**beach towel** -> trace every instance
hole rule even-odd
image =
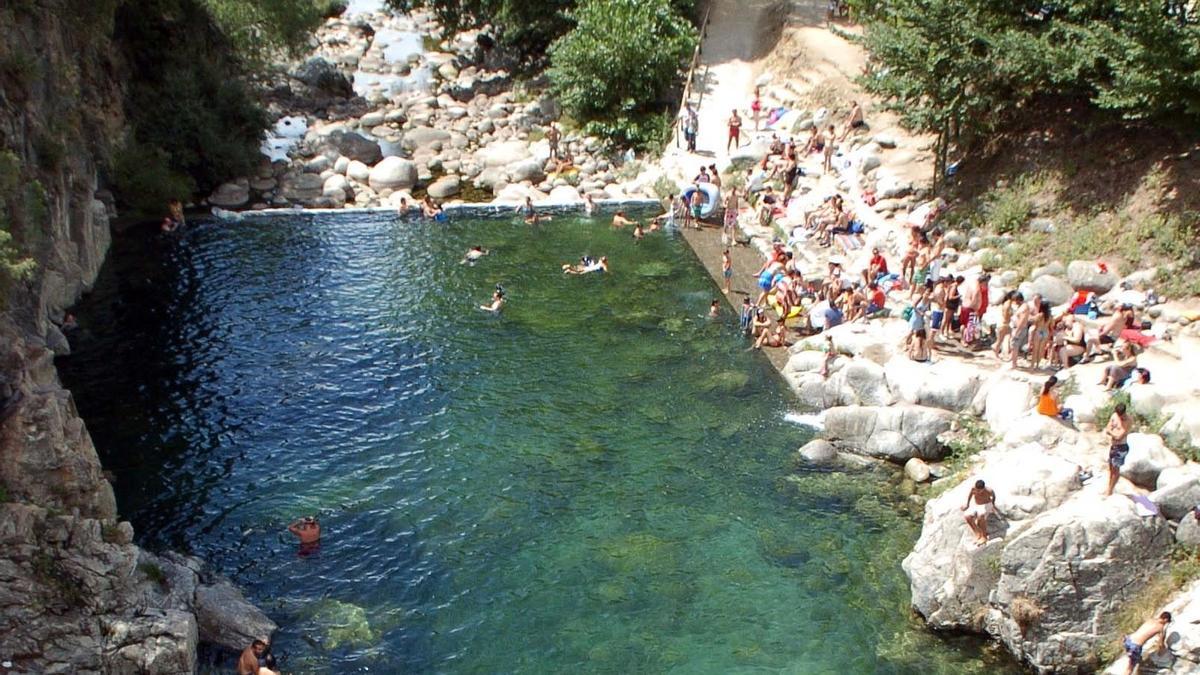
[[[852,252],[863,248],[865,244],[864,238],[860,235],[854,234],[839,234],[834,237],[838,245],[848,254]]]
[[[1128,328],[1121,331],[1120,335],[1120,339],[1124,340],[1131,343],[1136,344],[1140,347],[1144,348],[1157,341],[1156,337],[1135,329]]]

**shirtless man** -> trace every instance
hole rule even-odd
[[[964,519],[976,537],[976,545],[983,545],[987,543],[988,536],[987,531],[987,522],[989,515],[995,511],[995,495],[994,491],[986,487],[984,480],[977,480],[968,495],[967,503],[960,509],[964,512]]]
[[[854,129],[864,126],[864,121],[862,107],[856,102],[852,102],[852,108],[849,114],[845,128],[838,140],[841,141]]]
[[[1111,495],[1120,477],[1120,470],[1130,450],[1127,439],[1130,429],[1130,422],[1125,403],[1118,403],[1104,430],[1110,441],[1110,449],[1108,461],[1109,478],[1105,496]]]
[[[549,146],[549,155],[550,159],[557,159],[559,156],[559,142],[561,138],[561,133],[552,120],[549,124],[545,133],[545,137]]]
[[[619,210],[614,215],[611,222],[612,227],[619,229],[627,225],[636,225],[635,221],[629,219],[625,216],[624,211]]]
[[[701,229],[701,219],[704,205],[707,195],[697,186],[690,199],[690,209],[691,221],[696,229]]]
[[[1015,310],[1012,321],[1012,335],[1010,343],[1010,363],[1012,368],[1016,368],[1023,347],[1028,344],[1033,317],[1036,312],[1035,307],[1039,306],[1041,302],[1040,294],[1034,294],[1029,302],[1020,304]]]
[[[823,151],[824,155],[823,164],[823,170],[825,174],[830,173],[832,161],[835,151],[835,127],[831,124],[828,129],[828,134]]]
[[[728,138],[726,152],[728,153],[731,146],[735,149],[740,147],[740,129],[742,121],[737,111],[734,110],[727,122],[728,130]]]
[[[1128,658],[1128,663],[1125,675],[1131,675],[1139,668],[1142,657],[1144,646],[1155,637],[1159,638],[1160,649],[1166,647],[1166,628],[1172,620],[1172,615],[1168,612],[1162,612],[1159,616],[1148,619],[1132,633],[1123,638],[1123,647]]]
[[[477,245],[466,252],[465,256],[460,262],[460,264],[472,264],[484,256],[488,255],[489,251]]]
[[[260,660],[266,652],[267,648],[267,644],[264,640],[255,639],[251,645],[244,650],[239,658],[236,671],[238,675],[275,675],[275,671],[260,665]]]
[[[319,523],[315,517],[311,516],[307,516],[290,524],[287,529],[299,538],[301,548],[311,547],[319,543],[321,534],[321,529]]]

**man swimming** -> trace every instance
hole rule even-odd
[[[488,250],[484,249],[480,246],[476,245],[471,247],[466,253],[464,257],[460,262],[460,264],[473,264],[481,258],[489,254]]]
[[[290,524],[287,529],[299,539],[299,550],[301,555],[306,555],[315,551],[319,545],[321,534],[321,528],[319,523],[314,516],[307,516]]]
[[[501,310],[505,303],[505,293],[503,287],[497,284],[494,291],[491,304],[487,305],[481,305],[479,309],[498,314]]]
[[[631,220],[627,218],[622,210],[618,210],[614,215],[612,219],[612,227],[620,229],[627,225],[637,225],[636,221]]]

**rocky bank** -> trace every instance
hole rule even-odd
[[[369,11],[328,19],[316,34],[314,51],[303,61],[281,64],[268,92],[271,112],[278,118],[258,173],[219,186],[206,201],[220,209],[395,207],[425,194],[451,204],[461,201],[518,204],[528,196],[536,202],[581,203],[586,195],[598,200],[653,196],[653,187],[663,174],[656,167],[611,156],[605,141],[565,128],[559,148],[573,158],[573,170],[557,173],[545,135],[549,123],[560,119],[559,105],[545,93],[544,77],[516,84],[508,68],[513,64],[486,35],[472,30],[437,43],[439,28],[426,14],[396,15],[382,11]]]
[[[86,38],[68,21],[74,9],[63,1],[53,1],[6,14],[0,31],[10,55],[19,52],[27,69],[45,74],[38,86],[23,87],[5,79],[0,98],[0,141],[7,226],[26,243],[38,265],[32,279],[3,288],[0,321],[0,665],[2,672],[57,673],[187,673],[194,672],[199,641],[239,650],[255,636],[269,636],[276,626],[229,582],[209,572],[199,560],[169,553],[158,556],[134,546],[132,525],[119,519],[113,491],[69,392],[59,382],[53,358],[70,352],[62,327],[66,309],[92,286],[110,244],[110,199],[97,183],[97,143],[68,143],[63,139],[118,138],[122,128],[120,56],[106,38]]]

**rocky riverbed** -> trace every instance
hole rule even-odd
[[[565,129],[559,147],[573,159],[574,170],[557,173],[545,135],[548,124],[560,118],[559,105],[545,93],[545,78],[517,83],[508,70],[512,63],[477,32],[467,32],[437,43],[438,26],[425,15],[401,16],[377,10],[329,19],[318,32],[316,50],[302,62],[283,64],[269,91],[270,108],[278,122],[264,145],[266,157],[257,173],[219,186],[208,198],[208,204],[224,209],[379,207],[396,207],[426,194],[438,200],[516,204],[530,196],[535,202],[574,203],[589,195],[595,199],[647,198],[662,175],[658,168],[612,156],[604,140]]]

